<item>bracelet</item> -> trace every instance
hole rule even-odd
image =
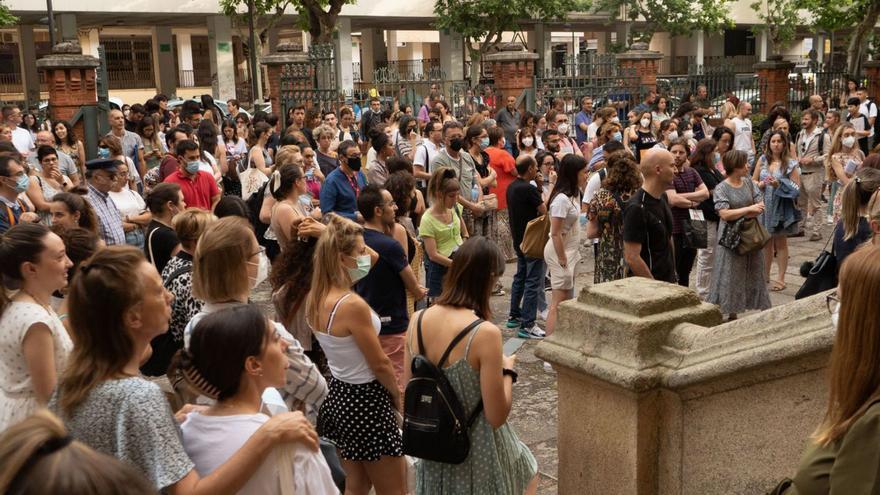
[[[503,368],[502,371],[502,375],[505,376],[510,376],[512,379],[512,383],[516,383],[518,379],[518,373],[515,371],[511,369],[507,368]]]

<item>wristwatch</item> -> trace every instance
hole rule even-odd
[[[505,376],[511,376],[512,379],[512,383],[516,383],[518,379],[518,373],[515,371],[511,369],[507,368],[503,368],[502,371],[502,375]]]

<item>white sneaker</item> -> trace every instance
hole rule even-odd
[[[546,333],[536,325],[534,325],[530,328],[526,329],[519,329],[517,337],[525,339],[543,339],[546,335]]]
[[[545,309],[545,310],[538,312],[537,315],[539,319],[546,322],[546,321],[548,317],[548,313],[549,309]]]
[[[827,215],[827,219],[826,223],[829,225],[833,225],[834,223],[833,219],[833,215]]]

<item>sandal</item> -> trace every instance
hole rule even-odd
[[[771,284],[770,290],[775,292],[779,292],[785,290],[787,286],[786,285],[785,283],[778,281],[772,281]]]

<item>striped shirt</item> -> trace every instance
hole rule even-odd
[[[90,184],[88,186],[88,192],[85,196],[93,208],[99,220],[99,228],[101,236],[107,245],[125,245],[126,243],[122,222],[122,215],[107,193],[102,193]]]

